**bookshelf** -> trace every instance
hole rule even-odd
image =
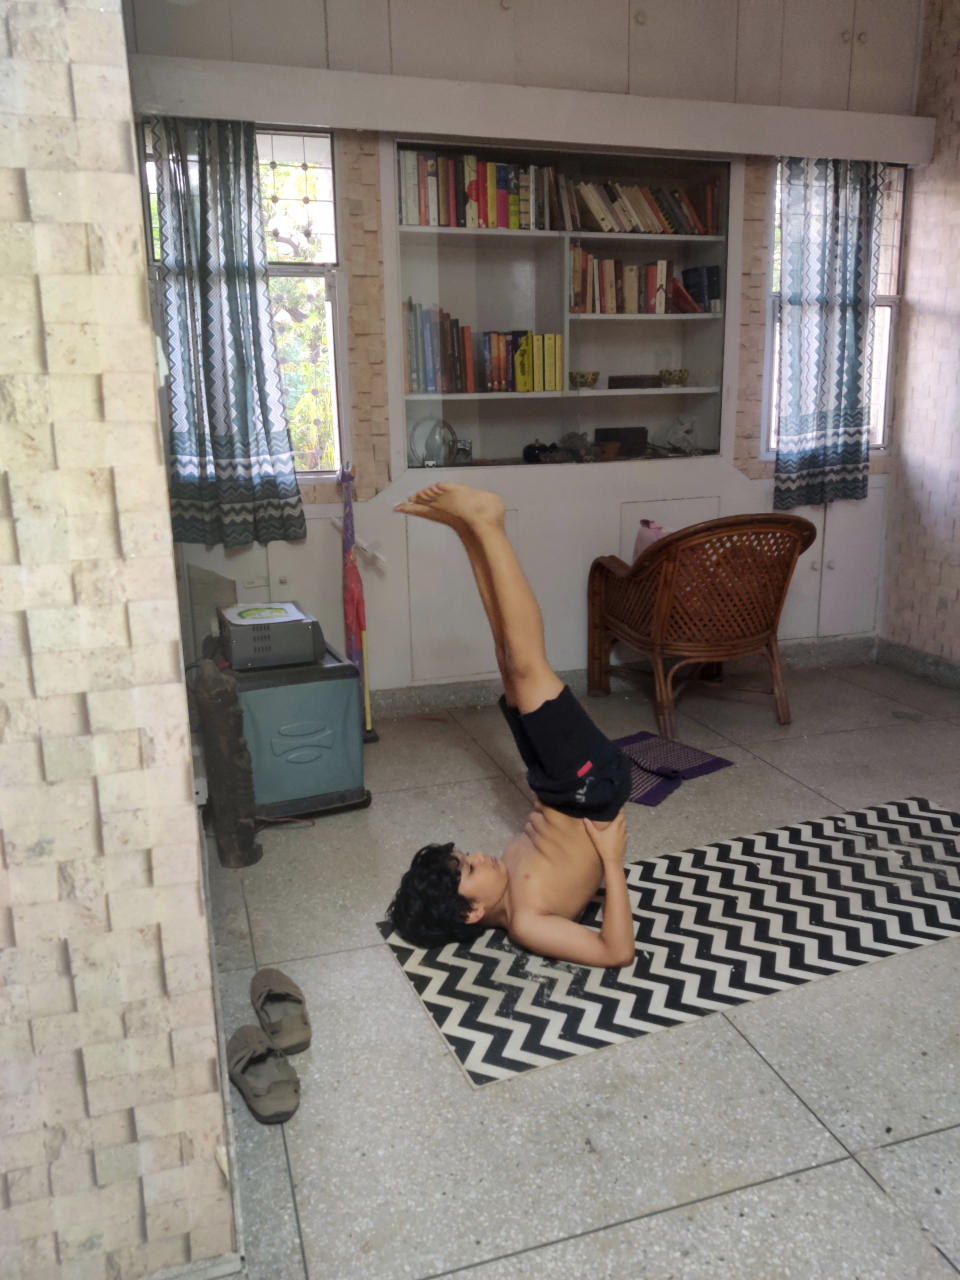
[[[722,390],[729,166],[724,162],[676,157],[533,151],[500,147],[476,149],[397,143],[397,208],[407,463],[411,467],[518,464],[535,455],[543,462],[679,457],[719,452]],[[686,384],[663,383],[659,371],[686,370]],[[594,385],[573,385],[570,374],[597,372]]]

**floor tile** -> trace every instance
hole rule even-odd
[[[871,728],[899,731],[903,725],[911,723],[917,713],[898,702],[867,689],[856,687],[827,670],[803,669],[788,672],[785,677],[792,719],[790,724],[780,725],[777,720],[772,695],[755,690],[769,687],[769,682],[752,674],[741,678],[732,666],[728,676],[720,685],[697,684],[682,693],[677,704],[678,712],[697,720],[740,744],[792,741],[828,733]]]
[[[960,1126],[863,1154],[861,1158],[867,1169],[880,1183],[894,1201],[911,1214],[933,1242],[960,1268]]]
[[[960,1122],[960,1091],[946,1085],[945,1064],[956,1064],[958,1043],[957,1012],[960,1007],[960,940],[958,936],[808,984],[732,1010],[726,1015],[849,1150],[857,1151],[918,1135]]]
[[[879,727],[851,732],[827,734],[801,741],[754,743],[751,750],[793,778],[827,796],[843,810],[910,796],[922,796],[945,807],[960,808],[960,725],[932,719],[920,724],[903,722],[892,732],[881,732]]]
[[[378,720],[376,727],[379,741],[365,745],[363,756],[365,786],[375,795],[410,787],[420,787],[428,783],[456,782],[494,775],[499,771],[487,754],[443,710],[393,719]]]
[[[863,664],[855,667],[833,669],[833,674],[861,687],[890,698],[927,715],[960,721],[960,689],[939,686],[903,670],[878,664]]]
[[[381,919],[414,852],[426,843],[454,840],[459,847],[497,852],[522,828],[530,807],[518,789],[503,776],[375,794],[369,808],[318,817],[313,826],[275,828],[262,832],[263,860],[242,874],[257,963],[262,966],[289,959],[380,943],[375,924]]]
[[[231,1085],[230,1093],[237,1152],[237,1173],[247,1274],[251,1280],[306,1280],[293,1189],[287,1162],[282,1126],[263,1125],[253,1117],[237,1089]],[[221,995],[226,1039],[241,1025],[259,1025],[249,1001],[249,986],[253,968],[221,975]],[[300,1056],[290,1059],[299,1071]]]
[[[734,765],[684,782],[658,806],[627,804],[628,842],[627,860],[657,856],[783,825],[787,822],[821,817],[835,808],[829,800],[746,751],[728,744],[716,751]]]
[[[253,965],[254,959],[242,886],[242,873],[240,869],[223,867],[219,861],[215,840],[212,835],[207,835],[205,842],[210,921],[214,940],[215,962],[219,970],[231,970]]]
[[[284,966],[308,994],[314,1021],[314,1047],[297,1062],[303,1081],[303,1103],[286,1130],[311,1280],[424,1276],[650,1211],[839,1157],[843,1151],[722,1017],[710,1017],[481,1089],[471,1087],[384,946]]]
[[[676,1280],[906,1280],[946,1280],[956,1274],[916,1228],[911,1226],[854,1162],[849,1160],[659,1214],[515,1257],[458,1272],[456,1280],[529,1280],[533,1276],[556,1280],[622,1280],[626,1276]]]

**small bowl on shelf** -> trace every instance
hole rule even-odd
[[[571,370],[569,373],[569,382],[572,390],[590,389],[595,387],[599,378],[599,371],[575,371]]]
[[[658,372],[663,386],[675,386],[686,387],[688,380],[688,370],[684,368],[678,368],[674,369],[662,369]]]

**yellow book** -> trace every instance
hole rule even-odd
[[[533,390],[539,392],[544,391],[544,335],[536,332],[533,336]]]
[[[487,183],[487,226],[491,228],[498,228],[497,205],[496,163],[488,161],[485,166]]]
[[[544,391],[554,391],[559,389],[556,384],[556,334],[546,332],[543,336],[544,360]]]
[[[514,356],[515,390],[519,392],[529,392],[533,390],[533,371],[532,367],[533,351],[532,334],[528,331],[520,340]]]
[[[562,391],[564,387],[564,376],[563,372],[564,364],[564,341],[562,333],[555,335],[555,373],[554,378],[556,390]]]

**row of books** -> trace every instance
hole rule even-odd
[[[405,349],[405,394],[559,391],[563,389],[564,343],[562,334],[540,333],[524,330],[476,332],[439,307],[424,307],[410,298],[404,304],[403,326]]]
[[[678,279],[669,260],[663,259],[644,264],[626,263],[619,259],[596,255],[578,242],[570,246],[571,266],[569,307],[572,313],[617,314],[720,313],[720,269],[717,265],[684,268]]]
[[[598,230],[603,232],[702,235],[718,233],[718,181],[713,179],[688,188],[675,182],[655,187],[628,184],[618,181],[578,180],[551,166],[488,161],[470,153],[398,150],[401,225],[528,230]]]

